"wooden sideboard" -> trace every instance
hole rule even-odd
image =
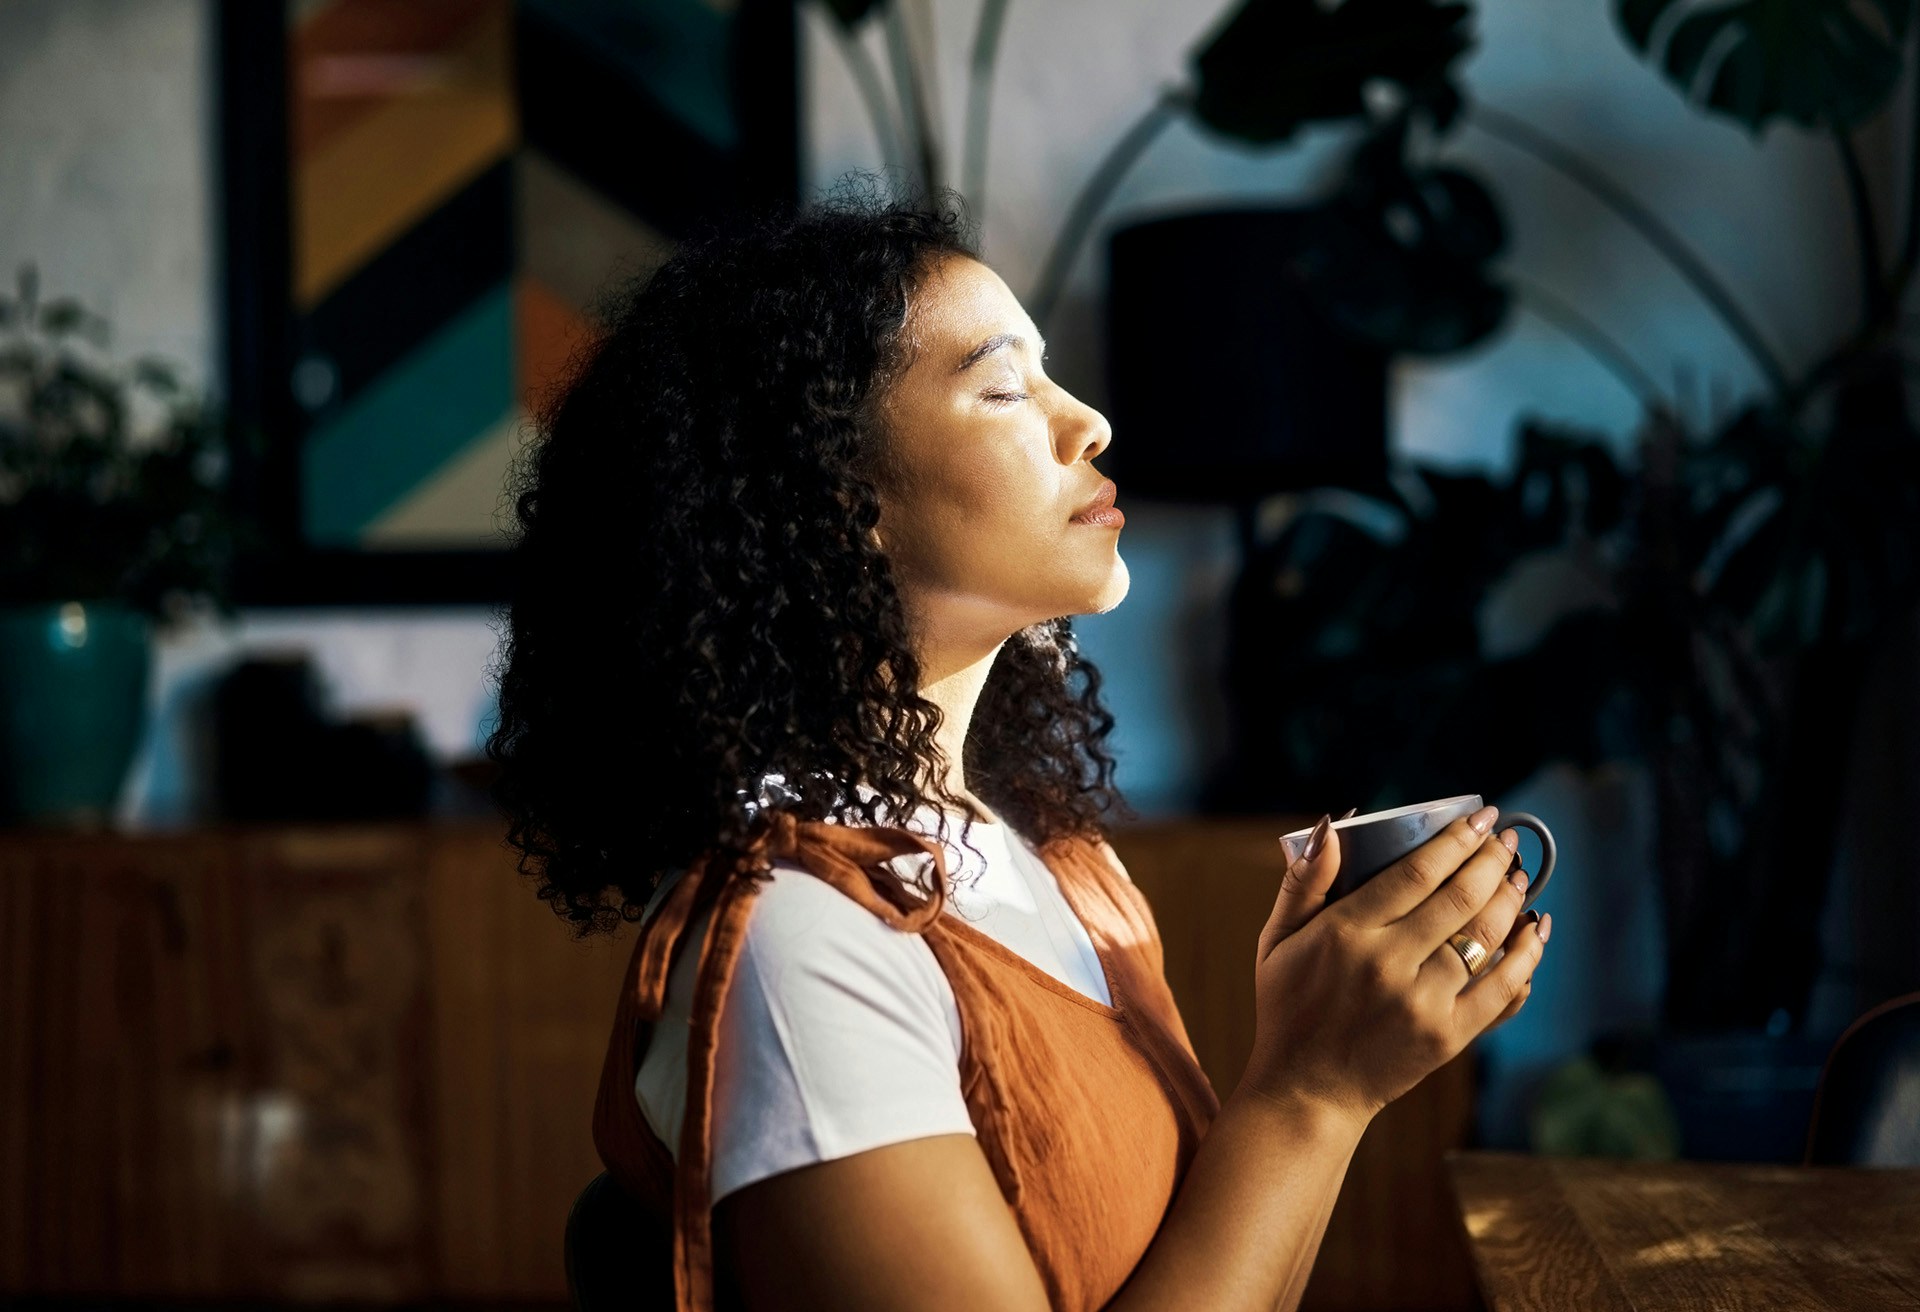
[[[465,821],[238,827],[137,835],[0,831],[0,1294],[206,1299],[563,1301],[561,1227],[574,1194],[599,1168],[587,1133],[591,1101],[630,933],[576,942],[519,876],[496,823]],[[1383,1113],[1357,1153],[1307,1297],[1311,1308],[1472,1308],[1469,1259],[1449,1208],[1440,1154],[1467,1141],[1473,1073],[1465,1055]],[[1202,1061],[1223,1097],[1237,1079],[1252,1036],[1251,958],[1280,874],[1276,835],[1305,822],[1281,816],[1269,821],[1193,819],[1134,826],[1114,833],[1114,845],[1157,911],[1172,984]]]

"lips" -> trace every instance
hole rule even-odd
[[[1113,506],[1117,493],[1117,487],[1111,479],[1105,479],[1101,484],[1092,500],[1075,512],[1073,518],[1079,518],[1092,512]]]

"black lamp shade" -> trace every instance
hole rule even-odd
[[[1115,435],[1102,464],[1128,496],[1206,502],[1246,502],[1274,492],[1330,485],[1372,490],[1384,483],[1387,463],[1387,352],[1336,329],[1309,301],[1287,266],[1302,217],[1298,210],[1263,208],[1185,214],[1136,224],[1114,232],[1109,243],[1108,345],[1109,415]]]

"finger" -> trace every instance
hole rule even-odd
[[[1531,979],[1529,978],[1522,986],[1521,990],[1500,1014],[1481,1032],[1484,1034],[1495,1030],[1518,1014],[1522,1009],[1531,992]]]
[[[1539,911],[1529,910],[1521,913],[1517,918],[1501,947],[1490,960],[1489,967],[1504,959],[1505,955],[1519,943],[1522,935],[1541,919]],[[1488,1028],[1490,1030],[1505,1022],[1520,1010],[1531,990],[1531,976],[1519,994],[1500,1014]]]
[[[1457,993],[1474,980],[1465,980],[1461,974],[1465,964],[1449,940],[1434,949],[1434,955],[1421,966],[1421,981],[1435,978]],[[1503,960],[1529,926],[1541,918],[1539,911],[1522,911],[1513,918],[1513,923],[1491,955],[1479,965],[1482,976]],[[1480,943],[1492,943],[1492,939],[1480,939]]]
[[[1516,868],[1465,926],[1457,931],[1473,939],[1493,954],[1507,940],[1522,910],[1528,878],[1524,868]],[[1456,989],[1467,982],[1460,972],[1465,963],[1452,945],[1452,931],[1448,931],[1448,938],[1432,952],[1422,966],[1422,973],[1435,972],[1443,979],[1451,981]],[[1410,922],[1422,913],[1416,911]]]
[[[1500,961],[1490,966],[1457,996],[1454,1011],[1455,1024],[1463,1042],[1483,1031],[1525,991],[1542,957],[1552,921],[1546,916],[1535,922],[1529,913],[1512,936]]]
[[[1543,917],[1543,913],[1534,908],[1520,911],[1500,948],[1494,954],[1488,965],[1496,964],[1506,951],[1518,941],[1521,934],[1529,925],[1538,923]]]
[[[1258,958],[1263,960],[1277,943],[1300,928],[1324,907],[1327,893],[1339,871],[1340,849],[1338,833],[1330,816],[1325,815],[1309,836],[1308,846],[1297,855],[1283,874],[1272,912],[1259,938]]]
[[[1363,924],[1383,925],[1396,921],[1424,902],[1483,842],[1499,812],[1490,805],[1467,817],[1457,818],[1415,850],[1342,899],[1350,914]]]
[[[1296,851],[1293,840],[1282,837],[1282,847],[1295,857],[1282,879],[1281,893],[1269,923],[1277,941],[1296,930],[1324,907],[1328,892],[1338,873],[1341,857],[1338,830],[1333,826],[1357,813],[1357,807],[1351,807],[1341,816],[1331,821],[1319,848],[1311,859]]]
[[[1290,865],[1301,856],[1305,847],[1314,837],[1319,828],[1319,823],[1311,828],[1291,834],[1281,836],[1278,841]],[[1358,807],[1351,807],[1339,817],[1321,816],[1321,823],[1337,825],[1354,815]]]
[[[1433,893],[1395,926],[1405,950],[1417,953],[1413,960],[1422,961],[1456,932],[1460,932],[1478,918],[1492,914],[1490,904],[1502,893],[1507,876],[1514,864],[1517,836],[1509,829],[1499,836],[1489,837]],[[1490,950],[1504,938],[1505,924],[1500,933],[1480,940]]]

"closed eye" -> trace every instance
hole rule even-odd
[[[994,408],[1001,408],[1031,398],[1030,392],[988,391],[981,394],[982,398],[993,404]],[[1040,358],[1043,365],[1048,357],[1044,350]]]

